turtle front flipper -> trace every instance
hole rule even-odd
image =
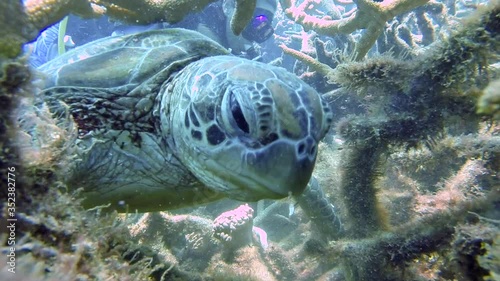
[[[174,155],[163,136],[156,131],[153,110],[156,94],[143,94],[144,83],[137,87],[133,85],[109,88],[53,87],[42,92],[52,114],[64,116],[69,112],[78,126],[79,136],[75,144],[74,166],[65,181],[71,189],[83,188],[84,207],[111,204],[111,208],[121,211],[156,211],[186,207],[209,202],[220,199],[223,195],[204,186],[192,174]]]
[[[209,189],[199,182],[191,173],[172,153],[162,137],[151,133],[141,132],[137,133],[141,141],[141,146],[136,145],[130,132],[110,130],[96,135],[90,135],[76,140],[76,153],[74,157],[72,173],[67,173],[65,181],[71,189],[83,188],[83,207],[90,207],[110,204],[111,208],[120,211],[138,212],[157,211],[186,207],[210,202],[223,198],[222,194]]]
[[[135,132],[154,132],[154,122],[151,114],[154,103],[155,95],[150,95],[142,96],[134,95],[132,90],[135,86],[127,85],[122,87],[108,88],[90,88],[62,86],[49,88],[42,93],[52,113],[56,116],[64,116],[67,110],[72,116],[78,128],[80,138],[93,131],[112,130],[125,130]]]
[[[129,210],[149,211],[171,209],[213,201],[222,197],[220,193],[202,184],[183,163],[179,161],[173,150],[169,134],[159,128],[162,114],[168,115],[170,111],[159,108],[159,100],[164,101],[170,99],[163,93],[168,93],[173,76],[186,66],[204,57],[230,53],[216,42],[196,32],[174,28],[101,39],[76,48],[39,67],[44,81],[41,97],[48,105],[53,114],[67,117],[70,113],[79,129],[79,137],[75,141],[75,154],[66,181],[70,189],[83,188],[84,206],[89,207],[111,203],[114,207],[129,206]]]

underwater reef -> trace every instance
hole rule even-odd
[[[115,19],[146,24],[164,20],[174,22],[214,1],[160,1],[28,0],[24,2],[8,0],[0,3],[2,30],[0,42],[0,126],[1,162],[0,280],[404,280],[500,280],[500,125],[500,1],[327,0],[279,1],[275,40],[283,54],[275,63],[281,63],[324,94],[334,113],[336,124],[320,147],[313,178],[304,193],[296,198],[278,201],[240,202],[225,200],[204,206],[167,212],[117,214],[104,206],[86,210],[82,206],[78,191],[69,193],[62,179],[72,160],[72,149],[68,144],[78,135],[70,117],[63,125],[53,120],[46,107],[34,108],[37,78],[21,49],[22,44],[34,39],[40,30],[74,12],[82,16],[107,15]],[[245,24],[256,1],[237,1],[238,17],[230,24],[236,34]],[[15,209],[9,204],[9,183],[15,183]],[[15,274],[12,268],[11,246],[15,246]],[[15,228],[9,228],[8,218],[15,218]]]
[[[23,1],[7,0],[0,3],[0,13],[2,25],[0,41],[0,57],[14,58],[20,54],[22,44],[35,39],[40,31],[47,27],[60,21],[70,13],[85,18],[94,18],[106,15],[115,20],[131,24],[150,24],[160,22],[176,23],[182,20],[188,14],[203,10],[206,6],[217,0],[110,0],[29,0]],[[241,33],[250,20],[256,5],[256,0],[235,0],[235,11],[231,21],[231,29],[237,35]]]

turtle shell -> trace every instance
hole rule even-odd
[[[216,42],[201,34],[193,31],[177,28],[156,30],[123,36],[108,37],[87,44],[70,51],[43,65],[39,69],[47,76],[45,88],[56,86],[67,86],[91,88],[114,88],[130,84],[137,85],[154,76],[167,71],[166,76],[194,61],[204,57],[228,54],[227,50]]]

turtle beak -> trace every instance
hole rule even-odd
[[[276,141],[269,145],[265,150],[247,154],[246,170],[251,174],[259,176],[254,179],[258,183],[254,191],[260,191],[264,198],[283,198],[291,194],[297,195],[302,193],[311,177],[316,158],[317,142],[310,140],[299,145],[294,142],[282,141]]]
[[[310,135],[300,141],[285,139],[280,139],[260,148],[244,150],[243,155],[240,146],[227,147],[218,154],[213,154],[205,158],[203,169],[195,170],[202,172],[210,169],[210,174],[199,174],[200,178],[207,181],[206,185],[230,198],[242,201],[257,201],[263,199],[279,199],[294,195],[300,195],[306,187],[311,177],[317,154],[317,142]]]

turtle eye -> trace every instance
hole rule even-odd
[[[233,92],[231,92],[230,95],[230,99],[229,103],[232,116],[235,121],[237,125],[243,132],[248,133],[249,133],[249,126],[244,116],[241,108],[239,103],[236,98]]]

